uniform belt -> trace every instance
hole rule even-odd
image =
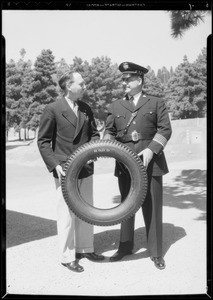
[[[140,140],[147,140],[151,139],[150,140],[154,137],[155,133],[154,134],[152,133],[153,134],[145,133],[138,133],[133,131],[131,134],[126,134],[121,137],[117,138],[116,139],[121,142],[125,143],[126,142],[132,141],[134,142],[138,142]]]

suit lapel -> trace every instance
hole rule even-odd
[[[71,108],[70,107],[65,98],[62,98],[61,102],[62,104],[62,115],[75,127],[76,127],[77,119],[76,115],[75,114]]]
[[[130,111],[133,112],[139,109],[144,105],[150,100],[150,97],[148,96],[146,96],[142,94],[141,95],[136,106],[133,106],[129,100],[124,98],[124,100],[120,102],[122,106],[123,106]]]
[[[142,94],[141,95],[135,108],[135,110],[138,110],[139,109],[147,103],[150,99],[150,97],[148,96],[146,96]]]
[[[82,110],[82,108],[80,102],[78,102],[79,107],[78,110],[77,126],[76,127],[74,138],[74,140],[79,133],[86,119],[85,111],[84,113]]]
[[[123,101],[120,102],[122,106],[129,110],[129,111],[133,112],[134,110],[134,108],[130,101],[125,98],[124,97]]]

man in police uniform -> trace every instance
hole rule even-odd
[[[124,98],[114,102],[109,106],[104,139],[114,139],[124,144],[129,147],[140,156],[147,171],[148,179],[148,186],[147,195],[142,207],[146,230],[148,249],[152,260],[158,269],[164,269],[165,265],[162,250],[162,175],[168,173],[168,169],[163,150],[171,135],[171,126],[169,117],[166,106],[163,99],[156,97],[144,95],[142,91],[144,76],[148,71],[148,69],[130,62],[125,62],[120,64],[119,69],[122,73],[123,86],[125,94]],[[132,254],[134,239],[134,226],[135,216],[121,223],[120,242],[118,251],[109,260],[113,262],[120,260],[126,255]],[[121,201],[124,201],[128,194],[131,183],[130,175],[124,165],[116,163],[115,174],[118,178],[119,187],[121,195]]]

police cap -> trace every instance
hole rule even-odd
[[[128,62],[124,62],[119,65],[119,70],[123,73],[123,77],[128,77],[134,74],[137,75],[141,76],[142,75],[146,74],[149,70],[141,66],[134,63]]]

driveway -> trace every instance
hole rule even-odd
[[[103,253],[106,257],[105,261],[96,264],[84,258],[81,263],[85,270],[83,273],[74,273],[63,267],[57,261],[57,245],[55,199],[55,193],[53,180],[40,158],[32,144],[21,148],[7,150],[6,171],[7,244],[6,259],[6,276],[7,294],[50,295],[79,295],[94,296],[161,295],[180,295],[207,294],[206,263],[206,160],[198,160],[174,163],[169,163],[170,173],[164,176],[164,201],[163,216],[164,252],[167,269],[161,270],[156,269],[148,254],[147,249],[144,224],[141,209],[136,213],[134,254],[116,263],[110,263],[109,258],[117,249],[119,241],[119,225],[103,227],[94,225],[95,237],[95,250],[99,253]],[[94,180],[96,185],[95,196],[97,203],[102,202],[104,198],[114,198],[119,197],[117,185],[114,177],[108,168],[110,164],[106,163],[104,169],[98,165]]]

